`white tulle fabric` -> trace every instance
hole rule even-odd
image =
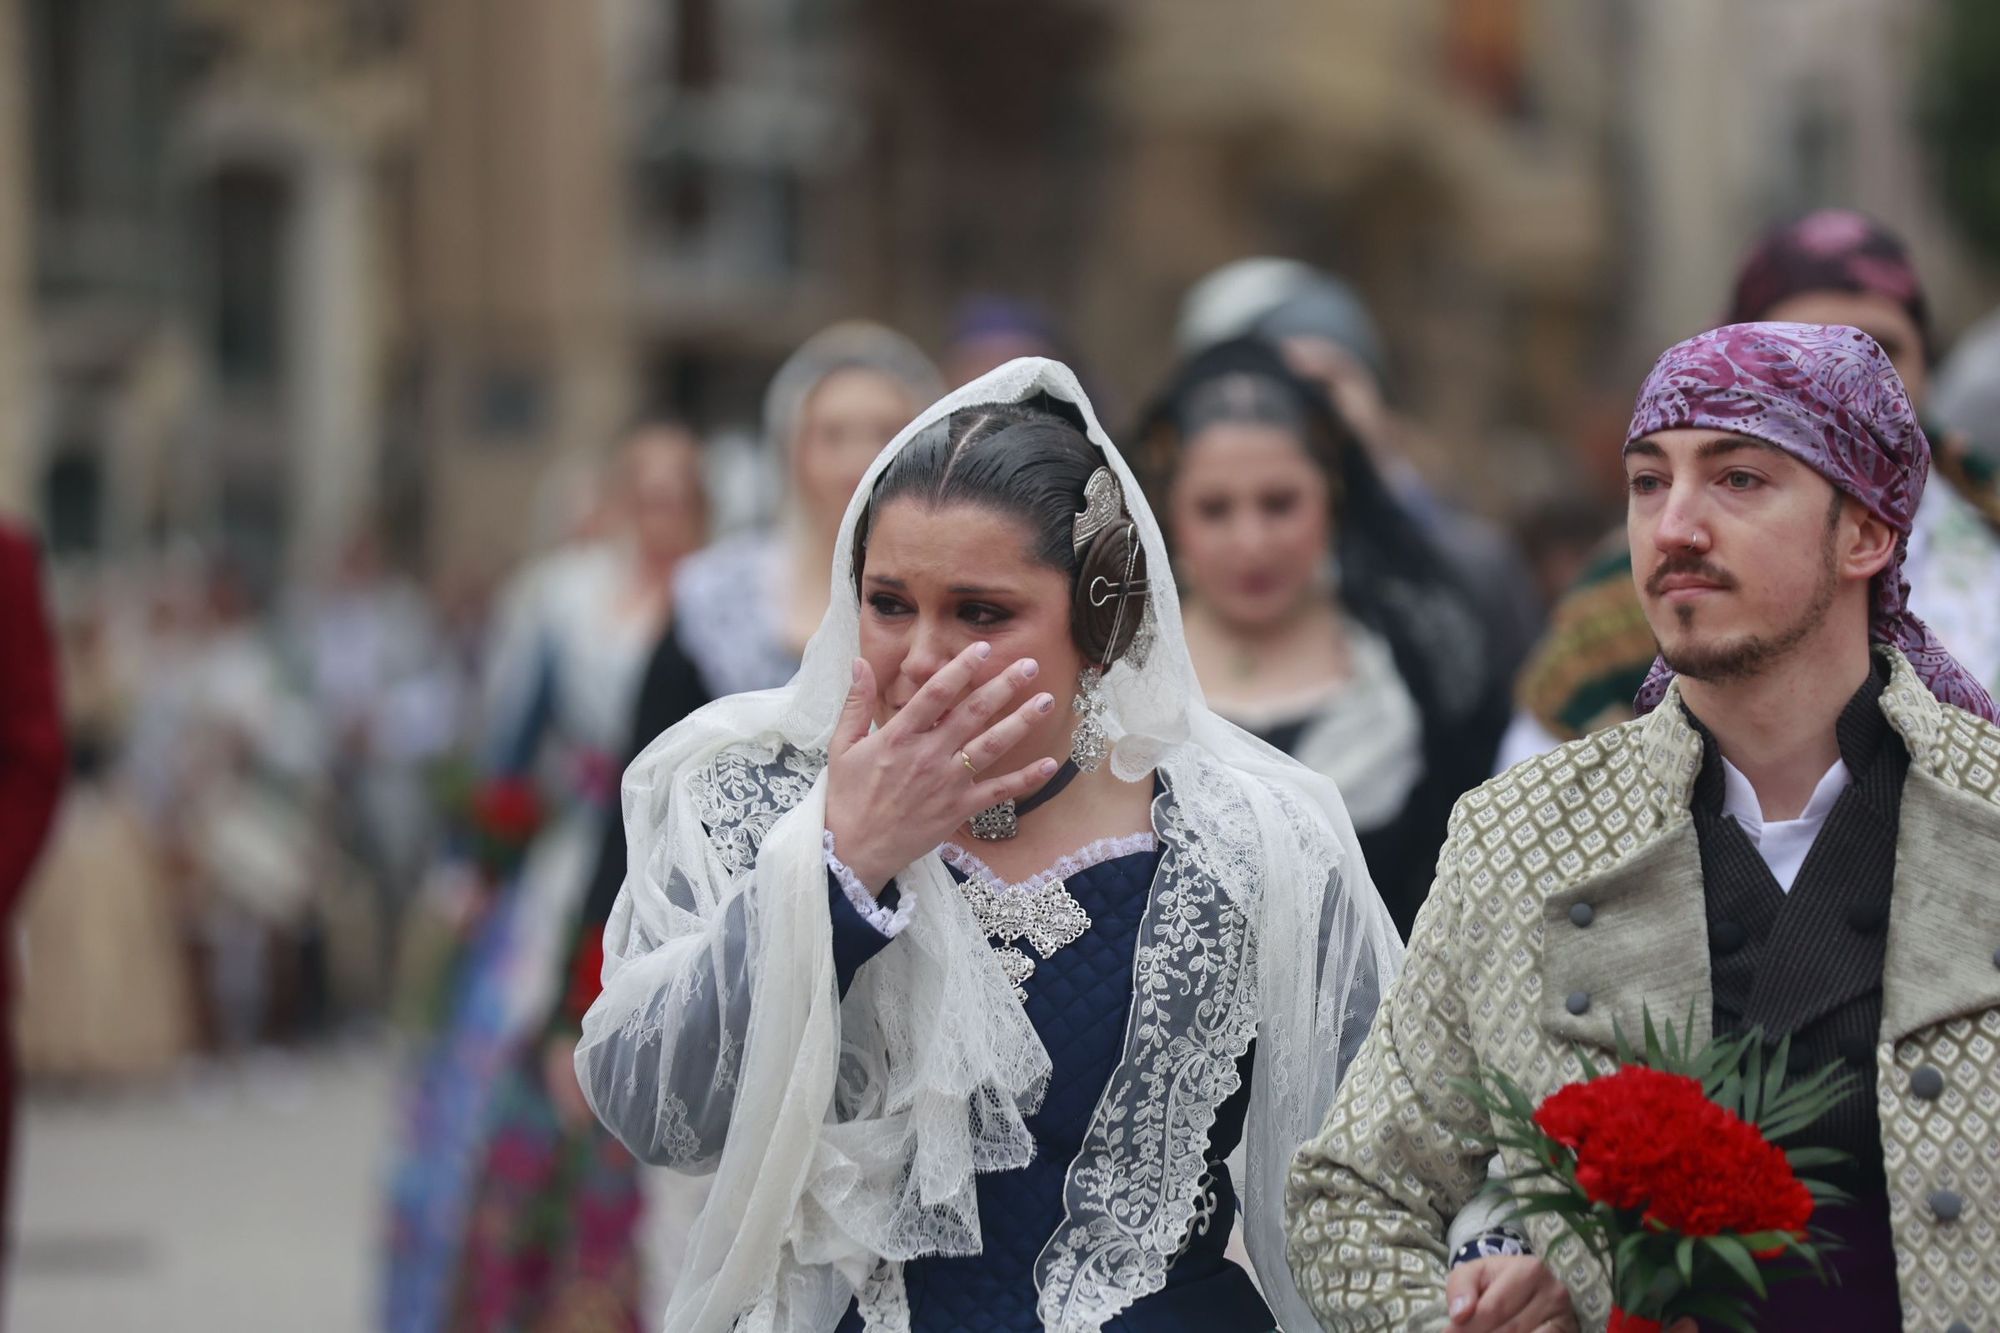
[[[1118,663],[1105,679],[1115,774],[1139,782],[1158,770],[1167,790],[1153,805],[1162,859],[1141,926],[1125,1050],[1066,1180],[1066,1218],[1036,1264],[1042,1318],[1051,1330],[1092,1330],[1161,1285],[1195,1215],[1208,1135],[1218,1107],[1239,1085],[1239,1057],[1256,1041],[1243,1187],[1246,1240],[1267,1299],[1288,1331],[1316,1328],[1286,1269],[1282,1209],[1284,1174],[1295,1148],[1316,1129],[1401,952],[1369,878],[1334,786],[1226,722],[1206,708],[1188,658],[1162,534],[1068,368],[1036,358],[1003,366],[933,405],[884,449],[850,505],[833,562],[831,606],[788,687],[719,700],[661,736],[628,770],[622,792],[632,867],[607,929],[604,992],[585,1019],[577,1070],[598,1114],[647,1160],[716,1176],[666,1313],[667,1330],[825,1333],[858,1293],[870,1328],[908,1327],[899,1265],[922,1255],[975,1253],[982,1247],[974,1175],[1025,1165],[1033,1148],[1024,1120],[1045,1093],[1050,1061],[938,854],[924,856],[897,876],[923,900],[898,939],[861,970],[843,1003],[836,992],[823,844],[824,754],[858,650],[858,605],[849,577],[855,523],[881,469],[910,439],[960,408],[1045,394],[1076,404],[1122,485],[1146,551],[1157,640],[1142,669]]]

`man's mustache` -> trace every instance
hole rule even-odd
[[[1647,578],[1646,591],[1650,596],[1661,596],[1664,592],[1662,585],[1667,578],[1678,576],[1693,576],[1712,583],[1724,590],[1732,590],[1738,585],[1734,577],[1720,567],[1693,552],[1677,552],[1664,557]]]

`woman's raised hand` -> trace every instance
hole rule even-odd
[[[975,682],[992,649],[984,642],[972,645],[936,672],[887,723],[870,732],[877,698],[874,674],[864,659],[855,660],[853,682],[830,745],[825,828],[834,835],[837,854],[872,893],[878,893],[899,870],[945,841],[972,815],[1005,799],[1023,797],[1048,779],[1060,767],[1053,758],[1041,758],[1011,772],[988,773],[990,766],[1014,749],[1053,707],[1053,696],[1042,692],[1015,707],[1012,701],[1039,671],[1034,659],[1019,660],[982,685]]]

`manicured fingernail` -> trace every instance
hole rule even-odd
[[[1039,665],[1033,658],[1021,660],[1020,671],[1022,680],[1033,679],[1039,672]]]
[[[862,678],[863,660],[857,657],[854,661],[852,667],[852,678],[853,682],[858,684]]]
[[[1470,1299],[1462,1295],[1452,1299],[1449,1305],[1449,1316],[1455,1319],[1467,1310],[1470,1304]]]
[[[990,643],[982,641],[974,645],[974,649],[975,656],[983,660],[990,657],[992,649]]]
[[[1051,776],[1058,770],[1059,764],[1053,758],[1042,760],[1039,766],[1039,772],[1044,776]]]
[[[1054,702],[1053,695],[1045,693],[1036,697],[1034,704],[1037,711],[1045,714],[1051,711]]]

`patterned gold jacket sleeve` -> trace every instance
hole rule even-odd
[[[1453,951],[1460,921],[1468,909],[1462,875],[1469,846],[1461,810],[1456,813],[1430,897],[1417,917],[1404,971],[1390,989],[1320,1132],[1296,1156],[1287,1186],[1288,1258],[1300,1290],[1329,1330],[1440,1329],[1445,1326],[1446,1225],[1482,1185],[1493,1146],[1487,1115],[1452,1086],[1453,1080],[1477,1077],[1467,1003]]]

